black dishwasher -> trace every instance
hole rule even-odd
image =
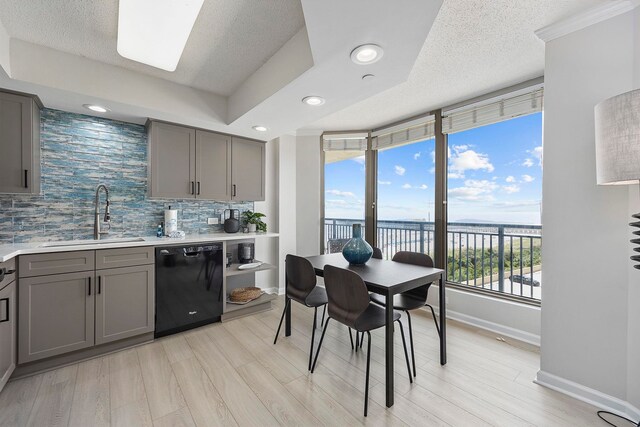
[[[155,297],[155,338],[160,337],[219,321],[223,311],[223,252],[221,243],[209,243],[201,245],[189,246],[159,247],[155,249],[156,288]]]

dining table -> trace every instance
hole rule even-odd
[[[440,343],[440,364],[445,365],[447,361],[446,346],[446,332],[445,279],[444,270],[373,258],[366,263],[361,265],[350,264],[341,253],[335,253],[305,257],[312,265],[317,276],[324,277],[324,267],[328,265],[353,271],[361,277],[370,292],[376,293],[384,296],[386,301],[385,312],[386,319],[385,330],[385,374],[386,406],[391,407],[394,403],[394,348],[393,301],[394,295],[434,282],[438,283],[439,305]],[[285,313],[285,336],[291,336],[291,309],[289,305]]]

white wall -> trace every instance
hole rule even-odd
[[[320,239],[321,221],[320,200],[321,195],[320,182],[321,167],[320,160],[320,133],[316,135],[302,136],[296,136],[297,155],[296,164],[297,198],[296,206],[297,218],[297,254],[303,256],[316,255],[320,253]]]
[[[544,241],[542,253],[544,290],[542,310],[541,372],[537,375],[540,382],[567,390],[600,403],[626,402],[628,381],[638,382],[640,375],[631,376],[627,361],[631,356],[640,361],[640,353],[629,354],[629,308],[636,310],[640,302],[636,290],[630,290],[640,282],[640,274],[631,275],[629,255],[629,189],[624,187],[600,187],[596,185],[594,134],[594,106],[604,99],[631,90],[634,86],[633,70],[636,12],[630,12],[550,41],[546,45],[545,86],[543,211]],[[638,333],[637,324],[632,327]]]

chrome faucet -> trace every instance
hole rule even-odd
[[[110,221],[110,210],[109,191],[105,184],[101,184],[96,188],[95,197],[95,211],[94,234],[94,239],[99,240],[102,235],[108,234],[111,226]],[[108,226],[105,231],[101,231],[100,221],[101,222],[99,210],[99,194],[101,189],[104,189],[106,196],[106,205],[104,215],[104,223]]]

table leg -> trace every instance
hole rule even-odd
[[[285,273],[285,302],[289,302],[290,303],[286,304],[285,313],[285,336],[288,336],[287,337],[291,335],[291,305],[290,300],[288,297],[288,293],[287,284],[288,282],[286,272]]]
[[[439,307],[440,339],[440,361],[441,365],[445,365],[447,363],[446,346],[446,307],[445,284],[444,272],[440,277],[439,284]]]
[[[391,408],[394,404],[394,344],[393,299],[393,295],[387,294],[385,304],[386,302],[385,312],[386,316],[385,335],[385,350],[386,372],[386,406]]]

